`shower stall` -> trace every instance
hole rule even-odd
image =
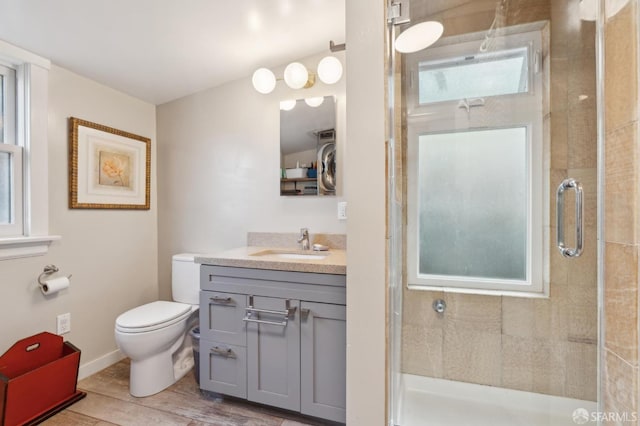
[[[601,5],[586,0],[404,0],[388,4],[389,168],[388,172],[389,284],[388,309],[389,425],[560,425],[595,424],[599,421],[602,307],[602,192],[603,133],[602,82],[602,34],[596,17]],[[440,22],[444,33],[435,43],[414,52],[399,53],[394,46],[398,36],[420,22]]]

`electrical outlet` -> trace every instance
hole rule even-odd
[[[57,334],[60,335],[68,333],[71,331],[71,315],[70,313],[66,313],[57,316]]]
[[[338,202],[337,207],[337,216],[339,220],[346,220],[347,218],[347,202]]]

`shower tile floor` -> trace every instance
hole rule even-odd
[[[71,425],[88,426],[128,425],[135,426],[151,425],[218,426],[252,425],[259,426],[314,426],[330,424],[291,413],[234,399],[201,393],[191,372],[171,387],[155,395],[144,398],[134,398],[128,393],[129,365],[128,360],[123,360],[79,382],[77,388],[88,393],[86,397],[41,424],[49,426],[67,426]]]

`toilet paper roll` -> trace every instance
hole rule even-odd
[[[60,291],[69,287],[70,286],[70,282],[68,277],[59,277],[43,281],[45,282],[41,286],[41,290],[43,294],[47,295],[54,294]]]

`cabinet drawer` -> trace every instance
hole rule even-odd
[[[246,346],[246,327],[243,319],[247,305],[247,296],[240,294],[205,291],[200,291],[200,323],[201,339],[224,343],[232,345]]]
[[[200,386],[202,389],[236,397],[243,398],[247,398],[247,384],[246,367],[247,363],[245,347],[230,345],[224,343],[200,340]]]

